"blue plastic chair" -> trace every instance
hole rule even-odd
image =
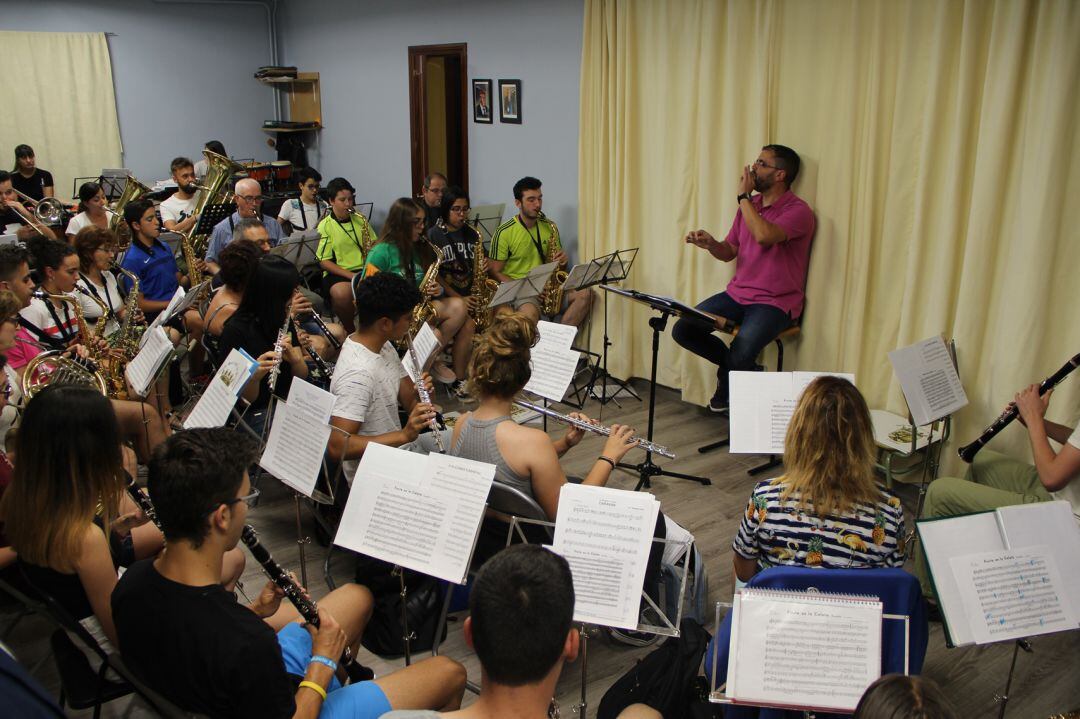
[[[917,579],[906,571],[896,568],[868,569],[820,569],[778,565],[760,572],[748,582],[747,587],[801,591],[813,588],[823,592],[870,595],[877,596],[882,600],[884,614],[909,615],[909,672],[914,675],[921,672],[928,641],[928,628],[925,603]],[[904,673],[904,622],[886,619],[882,623],[882,673]],[[726,706],[724,712],[725,719],[757,717],[761,719],[802,718],[802,712],[762,708]],[[722,684],[727,673],[728,653],[732,617],[730,611],[725,617],[714,641],[718,642],[716,682]],[[712,678],[713,647],[711,642],[706,654],[706,678]],[[845,714],[816,713],[817,717],[850,717]]]

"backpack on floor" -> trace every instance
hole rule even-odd
[[[680,625],[681,637],[669,637],[664,643],[641,660],[610,687],[601,699],[597,715],[598,719],[614,719],[627,707],[636,703],[645,704],[660,712],[666,719],[682,719],[687,716],[688,706],[694,694],[694,682],[710,638],[703,626],[690,617],[684,617]]]
[[[366,586],[372,591],[375,600],[373,613],[361,638],[361,645],[379,657],[390,658],[404,656],[404,646],[401,616],[400,578],[392,573],[393,566],[385,562],[361,555],[357,559],[356,581]],[[405,570],[408,628],[411,635],[410,650],[414,653],[431,649],[443,601],[443,583],[429,576]],[[447,635],[445,625],[438,641],[443,641]]]

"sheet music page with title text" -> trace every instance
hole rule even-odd
[[[730,453],[783,454],[786,432],[800,395],[809,383],[817,377],[827,375],[845,378],[854,384],[855,375],[847,373],[811,372],[750,372],[734,371],[729,373],[730,427]]]

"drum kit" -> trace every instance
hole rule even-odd
[[[240,173],[258,181],[265,193],[285,193],[295,189],[291,185],[291,181],[293,168],[291,162],[284,160],[269,162],[263,162],[254,160],[241,163],[245,168],[245,173]]]

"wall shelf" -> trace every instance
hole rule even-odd
[[[258,78],[258,82],[272,87],[275,92],[283,93],[288,100],[288,120],[295,122],[317,122],[316,128],[260,128],[269,133],[284,133],[309,132],[322,129],[321,116],[321,99],[319,73],[311,73],[298,73],[296,78],[279,77]]]

